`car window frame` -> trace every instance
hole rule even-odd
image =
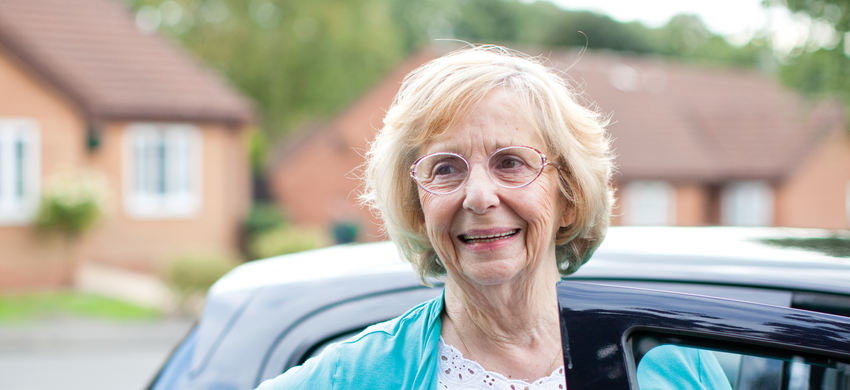
[[[733,351],[743,345],[792,351],[801,355],[824,356],[850,362],[850,318],[835,315],[712,297],[571,281],[562,281],[557,285],[567,383],[571,390],[604,388],[615,389],[637,389],[636,374],[637,361],[634,352],[633,337],[647,331],[698,340],[709,340],[713,343],[723,343]],[[791,335],[772,331],[770,327],[793,327],[803,323],[833,328],[828,336],[819,328],[801,335]],[[835,337],[841,338],[845,343],[835,341]]]

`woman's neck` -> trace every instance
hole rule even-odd
[[[555,355],[560,354],[560,336],[555,283],[560,279],[556,267],[553,272],[545,272],[535,277],[504,284],[484,286],[471,284],[461,279],[451,276],[447,277],[442,337],[457,348],[463,347],[465,356],[473,358],[488,370],[499,372],[509,377],[533,380],[550,373],[545,371]]]
[[[556,282],[559,278],[553,278],[549,281],[542,281],[530,283],[515,283],[511,285],[481,286],[472,287],[454,283],[450,277],[446,283],[446,296],[445,311],[453,320],[461,323],[460,327],[470,333],[478,333],[492,340],[506,339],[511,343],[521,342],[516,336],[545,329],[548,334],[552,324],[558,329]]]

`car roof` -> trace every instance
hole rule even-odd
[[[835,237],[846,233],[817,229],[713,227],[688,228],[676,227],[620,227],[610,229],[606,238],[591,260],[575,273],[574,278],[613,280],[638,280],[695,283],[732,285],[850,295],[850,258],[836,257],[815,250],[791,246],[787,243]]]
[[[325,248],[278,256],[246,263],[234,269],[217,282],[210,290],[210,294],[214,294],[262,287],[272,285],[305,282],[342,277],[354,277],[381,273],[412,272],[412,266],[408,263],[401,261],[395,246],[389,241],[376,243],[339,245]]]
[[[805,248],[772,244],[770,240],[795,239],[818,239],[838,236],[850,240],[848,233],[821,229],[768,227],[680,227],[658,226],[647,227],[625,226],[610,228],[599,250],[606,253],[621,253],[688,256],[697,255],[720,257],[745,258],[779,261],[783,260],[815,262],[837,264],[850,264],[850,258],[839,258]]]

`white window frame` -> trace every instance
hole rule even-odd
[[[41,186],[41,152],[40,131],[37,123],[30,119],[0,118],[0,225],[25,225],[31,223],[38,211]],[[20,144],[22,151],[18,150]]]
[[[624,189],[625,203],[625,212],[623,220],[624,225],[648,226],[652,225],[661,226],[674,225],[676,221],[676,192],[674,186],[664,181],[641,180],[627,183]]]
[[[136,123],[127,126],[123,135],[123,201],[125,210],[129,216],[138,219],[188,219],[196,216],[202,205],[203,149],[201,131],[192,124],[168,123]]]
[[[723,186],[721,197],[721,224],[729,226],[772,226],[774,215],[774,192],[772,187],[765,181],[751,180],[753,181],[737,181],[728,183]]]

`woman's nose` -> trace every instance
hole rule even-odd
[[[497,194],[498,186],[492,181],[483,168],[479,167],[473,167],[470,171],[464,190],[465,197],[463,203],[463,207],[469,209],[477,214],[482,214],[490,208],[498,205],[500,201]]]

